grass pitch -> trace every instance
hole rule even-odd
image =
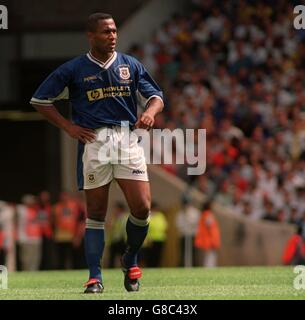
[[[297,290],[293,288],[293,282],[296,275],[291,267],[220,267],[215,269],[195,268],[178,268],[144,269],[140,291],[131,293],[126,292],[123,286],[123,275],[120,269],[104,270],[103,274],[105,290],[102,295],[84,295],[82,286],[88,275],[87,271],[61,271],[39,272],[18,272],[9,274],[7,290],[0,290],[0,300],[8,299],[13,300],[19,299],[26,300],[127,300],[194,300],[255,299],[266,300],[285,299],[305,299],[305,289]]]

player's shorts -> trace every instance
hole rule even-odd
[[[127,128],[123,128],[119,126],[110,126],[101,128],[96,130],[96,139],[93,143],[79,144],[78,149],[77,174],[79,190],[86,189],[93,189],[108,184],[114,179],[125,179],[145,181],[149,181],[147,172],[147,168],[143,148],[138,143],[138,136]]]

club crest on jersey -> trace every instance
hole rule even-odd
[[[122,67],[119,67],[119,74],[121,78],[121,79],[126,80],[128,80],[130,77],[130,72],[128,67],[126,66]]]

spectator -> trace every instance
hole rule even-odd
[[[264,207],[265,211],[262,219],[270,221],[277,221],[276,212],[275,214],[274,206],[272,202],[266,199]]]
[[[200,214],[200,212],[190,201],[186,196],[182,200],[182,204],[181,208],[177,214],[176,224],[180,237],[180,266],[191,267],[194,265],[195,260],[194,239],[196,232]]]
[[[298,214],[296,205],[291,207],[290,217],[288,221],[288,223],[292,224],[293,225],[298,226],[299,222]]]
[[[83,193],[79,192],[76,192],[72,198],[76,203],[78,207],[79,214],[78,215],[75,234],[73,241],[73,268],[76,269],[83,269],[87,268],[87,264],[85,256],[84,240],[84,236],[86,224],[86,208]]]
[[[0,265],[5,265],[6,263],[6,252],[4,244],[5,242],[5,236],[3,222],[1,221],[2,219],[0,221]]]
[[[42,255],[40,269],[43,270],[47,270],[54,269],[54,244],[53,240],[52,219],[52,208],[50,200],[50,195],[48,191],[42,191],[38,197],[38,218],[40,222],[42,239]]]
[[[220,247],[221,243],[220,236],[220,232],[217,221],[211,209],[211,202],[206,202],[208,203],[204,204],[195,238],[195,246],[203,253],[202,264],[205,267],[217,267],[217,251]]]
[[[111,219],[108,227],[110,231],[109,232],[110,237],[108,241],[110,242],[109,253],[109,261],[108,268],[120,267],[120,259],[125,249],[126,245],[125,243],[127,238],[126,229],[126,222],[128,218],[128,212],[124,204],[120,202],[116,202],[113,209],[110,219]]]
[[[54,238],[56,245],[56,250],[58,263],[57,267],[60,269],[71,269],[73,266],[73,244],[77,235],[77,231],[80,212],[79,203],[73,199],[70,194],[66,192],[62,192],[60,195],[59,200],[54,207]]]
[[[10,205],[4,201],[0,201],[0,265],[4,265],[12,269],[9,262],[9,258],[14,252],[14,225],[13,227],[14,219],[14,208]]]
[[[22,204],[17,205],[16,209],[17,213],[17,224],[19,248],[19,254],[21,265],[21,269],[25,271],[34,271],[38,270],[41,262],[41,252],[42,240],[41,227],[39,217],[37,198],[32,195],[28,194],[23,196],[22,200]]]
[[[283,256],[282,259],[284,264],[287,265],[305,265],[305,227],[304,229],[305,224],[300,224],[297,231],[288,241],[284,250]]]
[[[168,225],[165,214],[161,211],[158,205],[153,201],[151,207],[151,214],[150,225],[147,237],[147,244],[145,247],[146,257],[145,259],[148,267],[161,267],[161,262],[162,254],[164,246],[167,236],[167,231]]]

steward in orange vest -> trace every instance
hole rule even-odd
[[[38,215],[38,208],[36,198],[32,195],[25,195],[22,200],[23,204],[17,205],[16,210],[17,208],[18,226],[18,238],[19,242],[26,243],[34,241],[41,241],[41,227]]]
[[[79,217],[79,212],[80,212],[79,208],[78,203],[70,198],[66,193],[61,193],[61,201],[56,204],[54,209],[55,219],[55,240],[61,242],[69,241],[68,242],[72,241],[77,231],[77,225]]]
[[[31,195],[25,195],[22,199],[22,204],[16,207],[18,227],[18,255],[20,259],[21,269],[27,271],[35,271],[39,269],[41,258],[41,227],[38,214],[38,209],[37,200],[35,196]]]
[[[54,210],[54,224],[55,235],[54,239],[56,243],[56,247],[58,264],[57,268],[62,269],[70,269],[74,267],[74,263],[73,259],[74,253],[74,241],[77,236],[78,227],[80,215],[80,208],[78,202],[73,199],[68,193],[62,192],[60,196],[60,201],[55,205]]]
[[[220,235],[218,224],[211,210],[209,209],[208,209],[203,211],[200,218],[196,236],[195,237],[195,246],[200,249],[205,250],[215,249],[219,249],[221,244]]]
[[[38,211],[37,207],[27,207],[26,210],[26,222],[25,231],[28,238],[35,239],[40,239],[41,237],[41,228],[40,223],[38,217]]]
[[[38,207],[39,213],[39,218],[41,226],[42,232],[43,237],[50,239],[51,239],[53,235],[52,224],[52,207],[50,203],[50,195],[48,191],[42,191],[39,195]]]

